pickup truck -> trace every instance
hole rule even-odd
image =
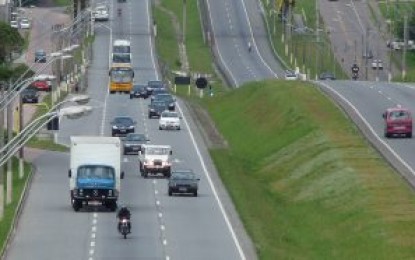
[[[139,165],[141,176],[147,178],[149,174],[156,174],[161,173],[165,177],[169,178],[171,174],[171,164],[172,166],[171,159],[172,151],[171,146],[167,145],[161,145],[143,144],[141,147],[141,151],[139,151]]]

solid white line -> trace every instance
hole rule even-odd
[[[151,11],[150,10],[149,1],[146,1],[147,5],[147,15],[146,13],[147,21],[149,26],[150,34],[149,40],[150,52],[152,63],[155,74],[156,80],[159,80],[159,76],[158,71],[156,67],[156,62],[154,53],[154,49],[153,49],[155,45],[153,45],[153,34],[152,32],[153,26],[154,25],[150,24],[150,15]]]
[[[103,136],[104,136],[104,132],[105,122],[107,110],[107,102],[109,95],[109,83],[110,85],[109,79],[109,75],[108,78],[106,93],[103,106],[103,111],[101,123],[100,135]],[[108,65],[108,72],[109,70],[111,65],[112,41],[112,20],[110,20],[109,28],[110,32],[109,42],[109,46]],[[111,3],[111,7],[113,7],[112,2]]]
[[[254,35],[253,34],[252,27],[250,21],[245,4],[244,0],[242,0],[242,5],[246,16],[246,20],[247,20],[250,33],[251,38],[253,42],[253,45],[258,55],[262,62],[265,66],[271,73],[274,77],[278,78],[278,76],[267,63],[266,63],[258,49],[257,46]]]
[[[210,187],[217,202],[226,224],[234,242],[241,259],[246,259],[246,257],[244,253],[237,237],[228,216],[218,195],[215,187],[206,167],[205,163],[197,144],[191,129],[185,117],[183,116],[183,120],[188,130],[190,137],[199,159],[205,175],[208,181]],[[177,106],[181,114],[183,115],[183,112],[179,104],[177,102]]]
[[[382,145],[392,153],[395,158],[410,171],[411,174],[415,176],[415,172],[411,166],[407,163],[389,146],[383,139],[379,137],[375,131],[369,123],[363,116],[359,111],[353,104],[337,91],[325,83],[320,82],[320,84],[334,93],[339,97],[349,106],[350,106],[359,117],[369,130]]]
[[[228,67],[223,58],[219,48],[215,41],[214,40],[214,45],[217,51],[222,64],[223,64],[225,68],[228,72],[231,77],[232,81],[233,81],[235,86],[238,87],[238,83],[236,79],[229,68]],[[214,39],[214,33],[215,29],[214,28],[213,19],[211,14],[209,0],[206,1],[209,15],[209,17],[211,24],[212,32],[210,32],[211,34],[211,39],[215,40]]]

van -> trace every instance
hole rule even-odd
[[[408,138],[412,138],[412,118],[411,113],[408,109],[400,107],[396,107],[394,108],[388,108],[383,114],[384,121],[385,127],[384,133],[385,137],[389,138],[393,136],[400,136],[402,135]]]

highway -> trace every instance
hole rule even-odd
[[[280,77],[284,75],[283,69],[276,59],[270,47],[268,36],[261,15],[262,10],[258,4],[259,1],[246,1],[228,0],[218,1],[206,0],[207,4],[209,15],[215,54],[220,68],[227,77],[229,81],[235,88],[247,82]],[[248,49],[248,42],[251,42],[252,48],[250,53]]]
[[[132,211],[132,233],[125,241],[116,230],[116,214],[97,207],[86,208],[77,213],[73,211],[70,203],[68,171],[69,165],[69,153],[43,152],[33,160],[37,169],[15,234],[7,252],[6,259],[18,260],[31,259],[89,259],[177,259],[184,260],[207,259],[256,259],[255,253],[217,176],[206,148],[182,101],[178,100],[178,111],[183,115],[181,131],[158,131],[158,119],[147,119],[147,107],[149,100],[130,100],[128,95],[122,94],[109,95],[107,90],[110,43],[117,38],[131,39],[133,63],[136,83],[145,83],[149,80],[159,79],[150,29],[150,1],[145,1],[129,1],[123,4],[111,1],[112,20],[96,27],[92,63],[88,71],[89,87],[87,92],[94,99],[89,103],[96,108],[91,115],[74,121],[62,120],[58,139],[60,143],[69,144],[69,137],[73,135],[110,135],[110,122],[113,117],[120,115],[132,116],[137,122],[136,132],[146,132],[152,144],[167,144],[173,147],[174,168],[192,169],[200,176],[199,197],[168,197],[167,192],[167,180],[158,178],[143,179],[139,174],[137,156],[123,156],[122,170],[127,174],[122,182],[120,203],[128,206]],[[122,17],[117,17],[116,12],[118,5],[122,10]]]
[[[389,78],[387,74],[390,70],[391,65],[390,62],[389,51],[386,45],[386,41],[371,17],[371,11],[366,1],[355,1],[351,0],[343,1],[333,1],[319,0],[320,6],[320,13],[325,25],[325,30],[329,32],[332,50],[336,54],[337,60],[348,74],[351,75],[351,68],[352,64],[357,63],[360,68],[360,79],[366,79],[373,80],[377,79],[385,81]],[[374,58],[379,59],[383,61],[384,70],[373,70],[371,65]],[[373,59],[368,59],[362,58],[365,51],[365,45],[367,45],[368,52],[371,51],[373,55]],[[391,72],[395,73],[394,68]],[[366,68],[367,70],[367,79],[366,76]]]
[[[415,106],[413,102],[415,95],[415,84],[357,81],[358,82],[343,81],[325,81],[319,83],[322,89],[330,95],[338,103],[343,106],[345,110],[361,130],[366,137],[383,155],[407,180],[413,186],[415,186],[415,162],[414,158],[415,150],[415,138],[384,138],[384,122],[381,114],[388,108],[400,105],[407,108],[411,111],[415,111]]]

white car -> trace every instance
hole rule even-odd
[[[20,28],[23,29],[30,29],[31,25],[30,21],[27,19],[22,19],[20,22]]]
[[[11,28],[15,28],[18,29],[19,27],[19,25],[17,21],[10,21],[10,24]]]
[[[383,64],[382,60],[376,59],[374,61],[373,59],[371,66],[373,67],[371,68],[375,70],[377,69],[382,70],[383,68]]]
[[[160,130],[173,129],[180,130],[180,120],[181,118],[177,112],[173,111],[166,110],[161,113],[159,120],[159,128]]]
[[[294,71],[290,70],[286,70],[285,73],[285,80],[297,80],[298,78],[298,74]]]
[[[93,16],[96,22],[97,21],[108,21],[109,19],[109,11],[107,6],[97,6],[93,12]]]

